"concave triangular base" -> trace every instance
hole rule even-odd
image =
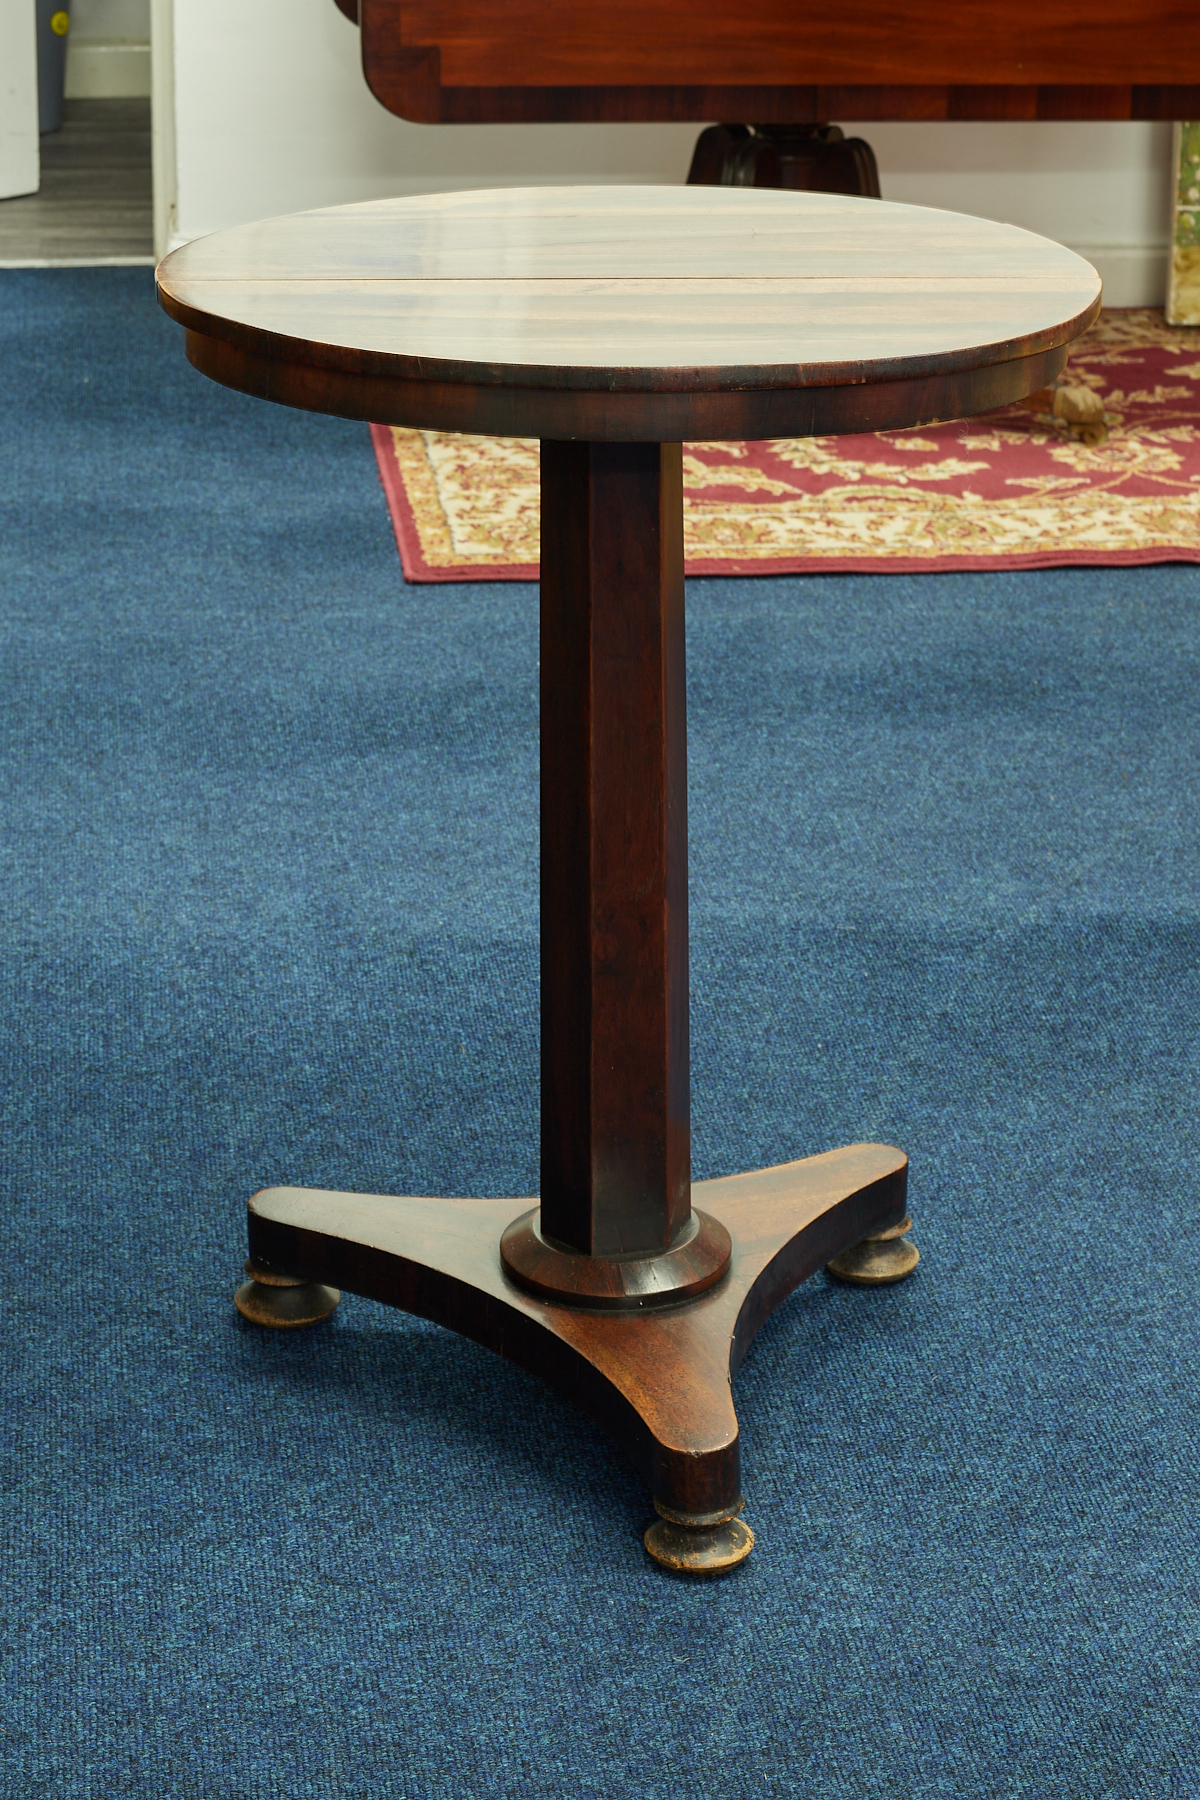
[[[734,1244],[728,1272],[716,1287],[675,1306],[613,1314],[553,1303],[523,1290],[507,1275],[498,1252],[501,1233],[529,1201],[376,1196],[282,1187],[263,1190],[250,1201],[250,1256],[263,1271],[347,1290],[439,1322],[538,1375],[607,1430],[644,1475],[663,1514],[687,1522],[732,1516],[740,1505],[740,1459],[730,1381],[759,1327],[802,1280],[854,1244],[897,1225],[905,1216],[907,1158],[896,1148],[865,1143],[764,1170],[694,1184],[693,1204],[725,1224]]]

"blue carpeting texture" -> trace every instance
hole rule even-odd
[[[906,1286],[871,1295],[812,1279],[764,1331],[737,1384],[754,1557],[720,1584],[681,1584],[647,1562],[642,1485],[600,1434],[521,1374],[443,1331],[348,1296],[328,1328],[277,1337],[244,1327],[233,1310],[247,1194],[267,1182],[451,1194],[536,1192],[536,610],[529,586],[404,587],[364,427],[280,410],[215,388],[191,371],[142,271],[9,272],[0,277],[2,878],[6,1732],[0,1792],[17,1800],[736,1800],[779,1795],[815,1800],[1193,1800],[1200,1792],[1196,1484],[1200,962],[1200,570],[1187,566],[979,575],[695,582],[689,590],[696,1168],[707,1176],[878,1137],[910,1150],[921,1270]]]

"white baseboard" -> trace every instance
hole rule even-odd
[[[1165,243],[1152,246],[1093,246],[1072,243],[1068,246],[1095,267],[1104,284],[1103,301],[1107,307],[1161,306],[1165,303],[1168,269],[1168,247]]]
[[[68,42],[66,69],[65,94],[68,99],[89,98],[148,97],[151,93],[150,45],[148,41],[113,39],[72,38]]]

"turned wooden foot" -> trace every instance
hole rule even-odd
[[[275,1328],[294,1328],[312,1325],[329,1317],[340,1302],[339,1290],[318,1283],[272,1273],[249,1259],[245,1265],[245,1272],[250,1278],[237,1291],[233,1299],[238,1310],[250,1323]]]
[[[912,1218],[906,1215],[903,1220],[885,1230],[868,1235],[857,1244],[830,1260],[827,1271],[839,1281],[851,1285],[872,1286],[893,1284],[904,1279],[914,1271],[920,1259],[918,1249],[907,1240],[906,1234],[912,1229]]]
[[[645,1548],[654,1560],[671,1572],[696,1576],[720,1575],[737,1566],[749,1556],[755,1541],[753,1531],[737,1516],[743,1504],[740,1498],[734,1508],[707,1515],[693,1515],[678,1513],[655,1501],[659,1517],[644,1533]]]

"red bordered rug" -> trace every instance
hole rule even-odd
[[[1095,393],[1103,409],[1102,436],[1030,405],[1013,406],[977,418],[907,431],[841,437],[685,446],[685,543],[688,573],[705,575],[986,569],[1200,559],[1200,333],[1166,326],[1159,310],[1108,310],[1072,352],[1064,382]],[[537,578],[539,512],[538,444],[372,425],[371,432],[406,577],[415,582]]]

